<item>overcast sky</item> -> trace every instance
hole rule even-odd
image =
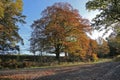
[[[40,19],[41,15],[40,15],[43,10],[49,6],[50,6],[57,2],[67,2],[72,5],[74,9],[78,9],[80,14],[83,18],[86,18],[90,20],[94,17],[95,17],[95,16],[98,12],[96,11],[92,12],[94,11],[90,11],[90,12],[86,10],[85,5],[85,3],[89,0],[23,0],[24,5],[23,8],[23,14],[27,16],[25,21],[28,22],[24,25],[20,25],[19,24],[20,28],[19,32],[24,41],[24,46],[21,46],[21,50],[23,54],[25,53],[29,53],[25,51],[29,49],[29,42],[28,40],[30,39],[31,31],[32,31],[30,27],[34,20]],[[92,38],[96,39],[100,34],[99,35],[96,31],[92,37]]]

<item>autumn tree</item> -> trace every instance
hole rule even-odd
[[[86,57],[87,51],[89,44],[89,38],[85,36],[87,35],[85,33],[83,34],[80,35],[80,34],[76,36],[80,36],[76,39],[72,38],[71,39],[67,38],[69,39],[65,42],[64,47],[64,52],[69,54],[67,55],[69,56],[67,56],[69,60],[73,61],[77,61],[84,60]],[[65,55],[65,57],[66,57],[66,56]]]
[[[88,46],[86,52],[87,50],[86,54],[86,58],[85,56],[86,60],[93,61],[97,60],[98,58],[97,54],[98,44],[96,40],[90,39],[89,40]]]
[[[95,28],[100,30],[103,29],[107,29],[108,32],[110,28],[111,29],[118,34],[119,32],[120,34],[120,0],[91,0],[86,3],[86,8],[89,10],[98,10],[100,13],[97,15],[96,16],[93,20],[94,23],[92,24],[96,27]]]
[[[17,23],[25,23],[24,18],[25,20],[25,16],[23,15],[22,14],[22,9],[23,5],[22,0],[0,0],[0,47],[1,45],[4,49],[5,45],[6,44],[10,43],[12,44],[18,42],[22,42],[23,44],[23,41],[19,34],[18,33],[19,28],[18,27]]]
[[[0,0],[0,18],[2,18],[4,14],[4,11],[3,4]]]
[[[31,38],[34,42],[35,41],[36,48],[41,48],[38,44],[44,45],[42,43],[44,40],[45,42],[44,47],[50,52],[52,52],[56,54],[56,58],[59,62],[60,53],[62,52],[71,53],[80,52],[83,48],[82,49],[83,45],[85,47],[84,43],[88,43],[84,40],[87,38],[88,38],[85,32],[90,30],[89,21],[87,19],[83,19],[79,14],[78,10],[74,9],[73,8],[70,4],[66,3],[65,3],[59,2],[61,3],[56,3],[53,5],[46,8],[42,13],[42,17],[38,20],[34,21],[34,23],[32,25],[33,32]],[[33,46],[35,45],[30,45]]]

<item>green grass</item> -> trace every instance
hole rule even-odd
[[[99,58],[97,62],[92,62],[94,63],[98,63],[109,62],[113,61],[113,59],[111,58],[100,58],[100,60]]]
[[[27,69],[34,68],[51,68],[58,67],[62,67],[75,66],[89,64],[93,64],[100,63],[109,62],[113,60],[111,59],[106,59],[102,58],[102,59],[97,60],[99,61],[93,62],[73,62],[75,63],[71,62],[62,62],[59,64],[55,64],[50,66],[46,66],[36,67],[31,67]]]
[[[61,62],[60,64],[56,64],[48,66],[35,67],[30,67],[33,68],[48,68],[61,67],[74,66],[85,64],[86,64],[88,63],[80,62],[73,62],[75,63],[71,62],[67,63],[69,62]]]

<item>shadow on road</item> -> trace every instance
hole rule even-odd
[[[112,73],[110,72],[114,70],[112,69],[116,69],[116,65],[117,66],[117,68],[120,64],[119,62],[104,62],[106,63],[102,63],[90,65],[78,66],[70,67],[58,70],[55,71],[56,74],[47,76],[40,77],[33,80],[120,80],[120,77],[118,79],[118,76],[120,76],[120,68],[116,70],[114,72],[119,70],[119,72],[116,77],[116,75],[113,76],[114,73],[110,74],[109,77],[112,76],[111,79],[106,76],[107,74]],[[115,78],[112,78],[113,77]]]

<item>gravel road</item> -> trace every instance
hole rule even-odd
[[[39,69],[35,69],[19,70],[10,70],[0,71],[0,80],[4,79],[5,80],[5,78],[10,78],[12,80],[120,80],[120,62],[107,62],[105,63],[91,64],[77,65],[79,66],[65,67],[53,68]]]

